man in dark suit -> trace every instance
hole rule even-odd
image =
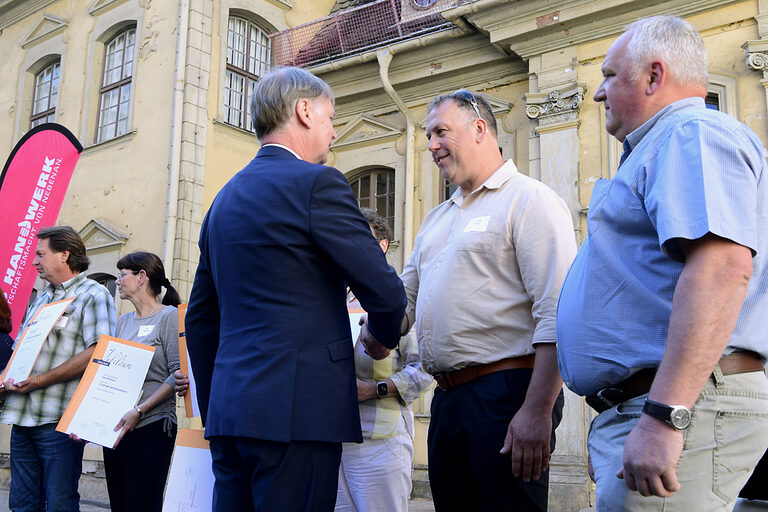
[[[357,205],[347,181],[338,170],[324,166],[335,132],[332,123],[334,104],[329,85],[300,68],[279,68],[265,75],[256,85],[251,100],[252,120],[262,147],[255,158],[219,192],[204,221],[199,242],[201,253],[186,318],[187,340],[197,387],[197,397],[213,458],[215,511],[279,510],[330,511],[334,507],[342,442],[362,441],[357,403],[352,342],[345,300],[348,285],[368,313],[368,327],[362,334],[369,354],[382,359],[397,345],[406,301],[402,283],[385,259]]]

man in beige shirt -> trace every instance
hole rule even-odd
[[[548,462],[554,446],[554,430],[561,416],[563,399],[556,359],[555,311],[559,291],[576,249],[571,217],[565,203],[547,186],[518,172],[512,160],[504,161],[498,147],[495,118],[485,96],[461,89],[450,95],[437,97],[428,107],[426,134],[430,141],[429,149],[444,178],[459,186],[451,198],[428,213],[416,238],[414,250],[401,276],[408,296],[407,327],[415,323],[424,368],[439,382],[432,404],[428,444],[430,481],[436,510],[547,510]]]

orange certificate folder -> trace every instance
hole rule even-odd
[[[134,406],[139,398],[145,378],[156,348],[128,340],[102,335],[99,340],[83,376],[58,425],[56,430],[67,434],[74,433],[82,439],[110,448],[114,446],[119,433],[113,430],[124,414]]]
[[[24,331],[19,338],[11,357],[0,379],[4,382],[12,377],[16,383],[21,382],[28,378],[41,351],[42,347],[51,331],[55,327],[64,328],[69,317],[61,317],[66,310],[76,298],[72,297],[41,306],[27,325]]]
[[[190,362],[187,347],[185,332],[185,319],[188,303],[178,305],[179,344],[179,353],[180,369],[189,378],[189,387],[184,397],[186,417],[191,418],[200,416],[196,398],[196,388]]]
[[[211,512],[213,489],[215,479],[212,470],[212,461],[208,441],[204,439],[204,432],[200,430],[180,429],[176,441],[176,446],[170,468],[162,512]]]

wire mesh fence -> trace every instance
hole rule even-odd
[[[338,12],[329,16],[270,35],[272,52],[272,66],[289,65],[307,67],[411,38],[453,27],[452,23],[442,16],[441,12],[473,0],[379,0]]]

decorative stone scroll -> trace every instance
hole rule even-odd
[[[757,40],[755,41],[748,41],[743,44],[742,47],[746,52],[746,64],[751,70],[758,71],[768,71],[768,41],[764,40]]]
[[[556,116],[560,117],[563,114],[577,113],[580,106],[583,100],[586,89],[583,84],[574,83],[565,87],[544,93],[533,93],[525,94],[524,98],[526,102],[526,114],[531,119],[539,119],[550,116]]]

